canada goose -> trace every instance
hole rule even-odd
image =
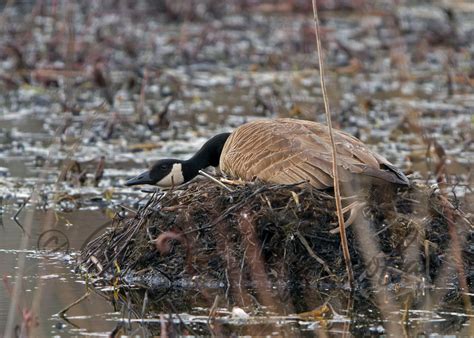
[[[265,182],[287,184],[305,181],[317,189],[333,188],[331,146],[327,126],[315,122],[286,118],[268,120],[258,120],[244,124],[231,133],[218,134],[207,141],[197,153],[188,160],[166,159],[160,160],[153,165],[151,169],[126,182],[127,186],[142,184],[152,184],[162,187],[177,186],[189,181],[198,175],[199,170],[211,166],[219,166],[222,172],[233,178],[238,178],[247,181],[257,178]],[[356,177],[373,179],[401,185],[410,185],[407,177],[382,156],[372,151],[358,139],[340,130],[334,130],[340,181],[349,183]]]

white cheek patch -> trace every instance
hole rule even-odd
[[[182,165],[179,163],[175,163],[172,168],[169,174],[156,183],[157,186],[164,187],[168,187],[182,185],[180,184],[184,183],[184,179],[182,171]]]

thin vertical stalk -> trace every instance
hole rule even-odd
[[[324,104],[325,112],[329,133],[332,151],[332,167],[337,215],[340,233],[341,245],[345,262],[349,283],[352,289],[354,282],[350,253],[349,251],[342,208],[340,191],[339,178],[337,167],[337,156],[333,133],[330,108],[324,78],[324,67],[320,35],[320,29],[318,13],[316,4],[316,0],[312,0],[315,33],[317,48],[318,59],[320,71],[320,81]]]

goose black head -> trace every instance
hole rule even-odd
[[[185,161],[174,159],[166,159],[160,160],[153,165],[151,169],[127,181],[125,185],[129,186],[143,184],[149,184],[158,186],[164,188],[180,185],[191,180],[198,175],[199,171],[209,166],[218,166],[222,150],[226,141],[231,133],[221,133],[209,139],[193,157]]]
[[[182,163],[183,161],[175,159],[164,159],[158,161],[152,166],[150,170],[146,171],[139,175],[129,180],[124,185],[129,186],[144,184],[156,185],[164,188],[181,185],[186,181],[184,177],[183,168]]]

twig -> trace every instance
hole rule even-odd
[[[119,204],[119,208],[120,207],[125,210],[133,213],[136,214],[138,213],[138,210],[132,208],[128,206],[121,204]]]
[[[87,291],[85,294],[75,301],[63,309],[58,313],[58,316],[62,318],[66,318],[65,317],[66,312],[70,310],[70,309],[84,300],[89,297],[90,293],[90,291]]]
[[[357,213],[359,213],[361,208],[365,206],[367,204],[364,202],[355,201],[350,204],[342,209],[342,213],[344,214],[348,211],[350,211],[350,213],[349,217],[346,222],[345,220],[344,223],[344,227],[346,228],[353,224],[357,217]],[[340,232],[340,226],[329,231],[331,234],[335,234]]]
[[[233,190],[225,185],[221,182],[212,176],[202,170],[197,171],[202,175],[210,179],[214,182],[218,184],[230,192],[233,192]]]
[[[354,280],[350,255],[345,228],[340,192],[339,179],[337,167],[337,156],[332,127],[331,116],[329,102],[327,95],[324,77],[324,68],[320,35],[319,18],[316,4],[316,0],[312,0],[313,13],[314,17],[314,24],[320,73],[320,80],[326,116],[332,151],[332,167],[334,186],[336,209],[340,232],[341,244],[350,286],[353,288],[354,284]]]
[[[296,235],[300,241],[306,249],[309,255],[314,258],[317,262],[321,264],[326,272],[327,272],[329,276],[333,276],[334,274],[329,268],[327,264],[323,259],[316,255],[305,238],[304,237],[300,232],[296,232]]]
[[[207,324],[214,336],[214,334],[212,326],[211,321],[214,321],[216,315],[217,309],[219,302],[219,295],[216,295],[212,306],[211,306],[207,320]]]
[[[31,194],[23,203],[13,217],[13,219],[18,226],[19,226],[23,233],[30,237],[29,235],[25,230],[21,223],[19,222],[18,217],[21,212],[22,211],[29,201],[31,197]]]

